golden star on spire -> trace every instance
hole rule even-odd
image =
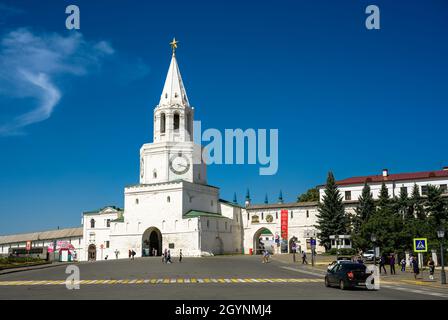
[[[176,41],[175,36],[172,41],[171,43],[170,41],[170,45],[172,49],[173,53],[174,55],[176,50],[177,49],[178,45],[178,43],[180,42]]]

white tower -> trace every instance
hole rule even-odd
[[[201,146],[195,145],[193,141],[193,126],[194,108],[190,106],[186,92],[179,69],[176,57],[177,42],[174,38],[171,43],[172,51],[172,56],[171,61],[159,103],[154,110],[154,136],[153,143],[145,144],[141,147],[140,154],[140,184],[148,184],[159,183],[178,180],[184,180],[195,183],[206,184],[206,167],[202,160],[201,153]]]

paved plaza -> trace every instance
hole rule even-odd
[[[66,288],[65,281],[68,276],[65,272],[67,265],[62,265],[46,268],[12,273],[0,275],[0,299],[221,299],[255,299],[264,300],[287,299],[425,299],[448,299],[448,292],[447,288],[435,288],[402,283],[396,283],[388,279],[377,292],[364,289],[358,289],[343,291],[336,288],[325,288],[323,280],[323,269],[306,266],[290,261],[288,256],[274,256],[271,262],[263,265],[259,256],[217,256],[200,258],[186,258],[180,263],[176,260],[171,264],[163,264],[160,258],[144,258],[133,260],[114,260],[78,263],[80,271],[80,290],[70,290]]]

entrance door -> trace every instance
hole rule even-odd
[[[91,261],[95,261],[96,259],[96,246],[94,244],[90,244],[92,245],[89,245],[88,250],[88,260]]]
[[[143,232],[142,243],[142,256],[161,256],[162,252],[162,235],[159,229],[155,227],[151,227],[151,228],[146,229],[144,233]]]

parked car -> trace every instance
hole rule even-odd
[[[342,257],[338,257],[337,260],[333,261],[328,265],[327,269],[330,270],[335,264],[340,263],[347,263],[352,262],[351,257],[347,257],[341,256]]]
[[[365,287],[366,281],[370,274],[366,272],[366,266],[362,264],[358,263],[350,262],[344,263],[336,263],[331,269],[327,271],[325,278],[325,287],[337,286],[343,290],[350,288],[357,287]]]
[[[375,256],[374,250],[368,250],[362,254],[363,258],[367,261],[373,261]]]

